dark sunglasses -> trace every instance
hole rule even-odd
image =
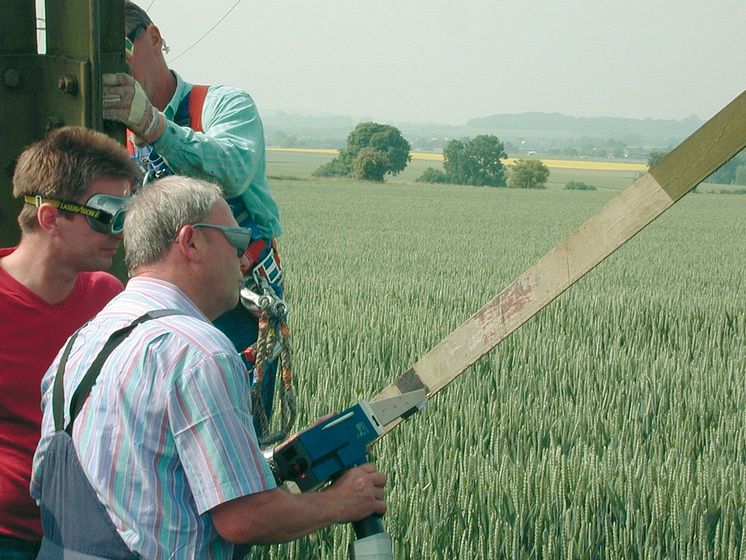
[[[145,30],[147,26],[141,23],[135,26],[129,33],[125,35],[125,55],[127,60],[132,57],[134,50],[134,42],[137,37],[140,30]]]
[[[236,249],[237,255],[239,257],[243,256],[251,243],[252,235],[251,230],[247,228],[226,226],[215,224],[202,223],[192,224],[193,228],[211,228],[220,230],[223,234],[228,242]]]
[[[24,202],[39,208],[42,204],[47,203],[58,209],[66,212],[80,214],[84,216],[89,225],[94,231],[114,236],[122,235],[124,225],[125,211],[124,207],[129,197],[124,197],[102,194],[97,194],[90,197],[85,204],[43,197],[39,195],[33,196],[28,195],[24,196]]]
[[[134,43],[135,40],[140,30],[144,30],[148,27],[144,24],[142,23],[138,23],[127,35],[126,33],[126,40],[127,38],[130,42]]]

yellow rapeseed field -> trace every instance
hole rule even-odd
[[[541,159],[548,168],[563,169],[573,169],[607,171],[638,171],[643,172],[647,170],[647,165],[640,163],[609,161],[569,160],[547,159]],[[336,155],[339,151],[334,149],[290,148],[280,148],[270,147],[266,151],[275,152],[284,152],[318,154]],[[412,152],[410,155],[413,160],[438,161],[443,161],[443,156],[441,153],[429,152]],[[508,158],[504,161],[506,165],[510,165],[515,162],[518,158]]]

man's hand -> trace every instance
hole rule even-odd
[[[377,470],[371,462],[346,472],[324,491],[301,494],[291,494],[278,488],[248,495],[225,502],[208,511],[218,533],[223,538],[234,543],[272,544],[293,540],[333,524],[363,520],[372,514],[383,514],[386,510],[384,498],[385,475]]]
[[[386,483],[386,475],[378,471],[373,463],[368,463],[359,467],[353,468],[346,472],[328,488],[323,492],[334,496],[331,506],[337,508],[339,513],[338,522],[352,522],[361,520],[373,514],[383,515],[387,509],[384,500],[384,487]]]
[[[103,75],[103,119],[114,120],[125,124],[136,136],[136,141],[138,145],[150,144],[160,137],[166,127],[166,117],[152,105],[141,85],[132,77],[127,74],[121,73],[114,74],[108,73]]]

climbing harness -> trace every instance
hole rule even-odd
[[[252,399],[253,413],[257,421],[257,434],[260,445],[264,447],[282,440],[289,434],[296,416],[296,398],[292,388],[291,359],[289,344],[289,329],[287,323],[287,305],[282,297],[282,275],[276,241],[259,237],[260,233],[250,216],[243,199],[239,196],[226,200],[237,222],[242,226],[251,228],[257,238],[253,240],[245,254],[250,265],[244,272],[244,285],[241,291],[241,303],[258,322],[258,337],[254,344],[243,352],[244,360],[253,371]],[[191,91],[181,100],[173,121],[180,126],[186,126],[197,132],[202,132],[202,112],[209,85],[193,85]],[[128,132],[128,150],[144,170],[144,184],[161,177],[172,175],[173,171],[167,161],[150,146],[136,146],[132,134]],[[274,389],[274,378],[263,387],[267,367],[276,361],[281,380],[280,398],[281,418],[279,431],[269,432]]]
[[[128,151],[142,169],[144,176],[142,182],[143,186],[156,179],[175,174],[168,162],[149,145],[143,146],[137,146],[134,140],[135,134],[128,130],[126,138]],[[209,85],[193,85],[190,91],[180,102],[173,120],[177,125],[188,127],[197,132],[202,132],[202,112]]]
[[[292,382],[291,356],[287,318],[287,306],[283,299],[278,296],[268,281],[261,273],[257,273],[255,268],[253,274],[247,275],[244,286],[240,292],[241,303],[253,314],[258,315],[258,335],[255,343],[244,351],[244,356],[249,364],[253,364],[252,408],[261,428],[262,435],[259,439],[260,446],[265,447],[285,439],[290,432],[297,413],[297,404]],[[270,433],[270,423],[261,395],[266,366],[277,360],[277,370],[281,377],[280,401],[281,409],[281,421],[279,430]]]

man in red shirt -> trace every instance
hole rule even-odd
[[[13,179],[14,196],[23,199],[25,204],[18,217],[22,237],[17,247],[0,249],[0,558],[34,559],[42,536],[39,511],[29,494],[32,458],[40,435],[40,381],[59,349],[70,335],[98,312],[111,298],[122,290],[121,282],[103,270],[108,269],[120,244],[124,203],[140,171],[123,146],[101,133],[82,128],[68,127],[50,132],[46,138],[27,148],[19,157]]]

